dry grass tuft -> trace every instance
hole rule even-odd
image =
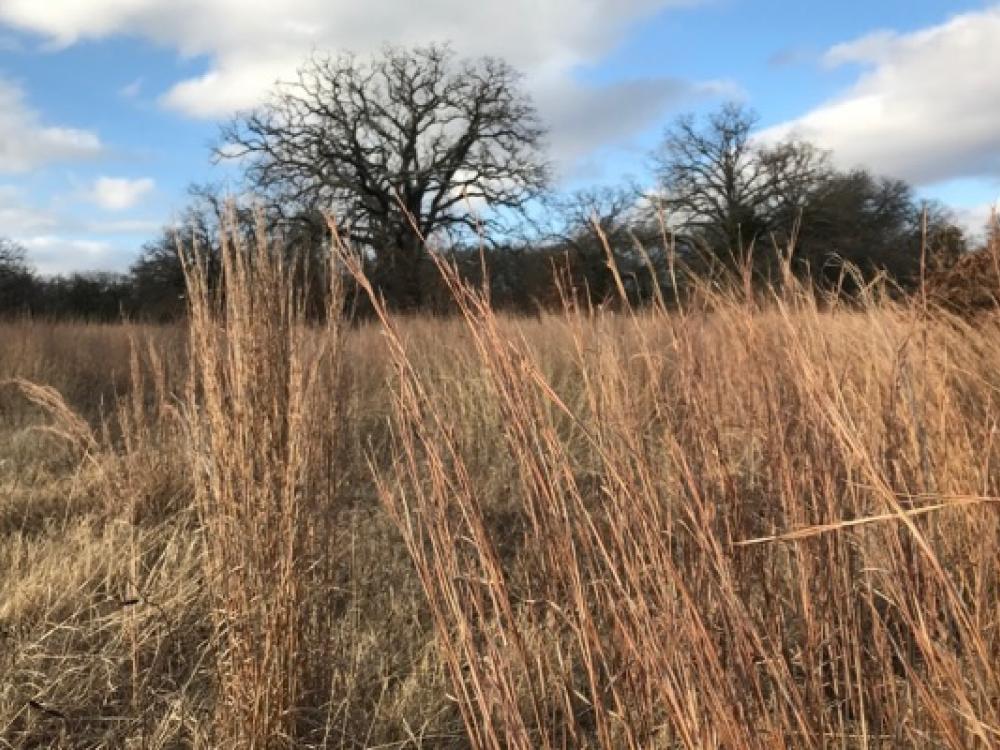
[[[317,567],[333,556],[325,545],[337,543],[324,524],[336,496],[315,467],[325,464],[336,444],[318,433],[327,419],[334,429],[338,421],[337,402],[326,389],[336,388],[341,355],[339,315],[328,315],[329,324],[322,331],[307,331],[302,302],[293,290],[294,269],[263,236],[251,246],[235,231],[225,233],[222,246],[223,284],[217,295],[210,290],[204,264],[198,259],[186,271],[190,300],[191,375],[185,403],[186,424],[192,443],[197,505],[205,539],[205,577],[212,593],[215,630],[221,641],[218,662],[221,695],[215,717],[223,739],[242,747],[269,747],[281,739],[290,745],[299,734],[300,709],[320,666],[302,659],[302,643],[320,637],[325,604],[308,591]],[[341,302],[335,293],[330,305]]]

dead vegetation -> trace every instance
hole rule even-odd
[[[351,328],[306,326],[276,252],[230,238],[224,298],[200,287],[198,267],[188,269],[193,312],[186,330],[10,323],[0,328],[0,475],[0,741],[4,747],[672,748],[854,747],[983,748],[1000,744],[1000,499],[997,324],[873,295],[847,308],[786,283],[770,297],[704,288],[685,309],[568,310],[528,320],[501,316],[443,262],[438,266],[461,311],[457,319],[396,317],[377,304],[379,323]],[[357,273],[346,247],[340,260]]]
[[[994,213],[989,223],[992,230],[985,246],[978,250],[964,254],[953,262],[932,270],[927,277],[927,290],[929,298],[936,306],[967,319],[972,319],[995,312],[1000,304],[1000,218]]]

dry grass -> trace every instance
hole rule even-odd
[[[927,293],[935,304],[953,313],[969,319],[995,312],[1000,302],[1000,218],[994,208],[989,221],[989,235],[986,245],[974,252],[967,253],[951,264],[931,270],[927,279]]]
[[[230,243],[225,304],[204,293],[192,268],[193,313],[188,331],[13,323],[0,327],[0,378],[22,378],[0,391],[0,747],[690,747],[992,747],[1000,744],[1000,446],[1000,329],[989,315],[970,323],[913,305],[873,297],[850,309],[822,303],[787,282],[780,293],[750,299],[740,290],[703,289],[684,311],[570,311],[525,321],[493,314],[484,298],[440,265],[463,314],[456,320],[393,317],[351,329],[306,327],[273,251]]]

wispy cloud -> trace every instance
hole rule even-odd
[[[21,39],[13,35],[4,33],[0,33],[0,52],[13,53],[20,53],[25,51],[25,47]]]
[[[119,95],[128,99],[134,99],[141,93],[143,86],[143,77],[138,77],[127,84],[122,86],[119,90]]]
[[[27,105],[23,91],[13,83],[0,78],[0,173],[14,173],[25,172],[52,163],[95,158],[103,152],[103,146],[97,134],[89,130],[46,124],[37,112]]]
[[[974,206],[958,208],[954,210],[955,221],[966,233],[970,237],[976,240],[981,240],[986,236],[990,220],[996,216],[996,212],[1000,210],[1000,200],[993,203],[984,203]]]
[[[58,224],[58,220],[52,213],[32,205],[26,200],[20,188],[13,185],[0,185],[0,226],[5,236],[18,237],[38,233],[51,231]]]
[[[20,240],[28,252],[29,260],[40,274],[51,275],[84,270],[122,268],[128,264],[128,252],[107,241],[75,238],[61,235],[39,235]]]
[[[41,273],[48,274],[82,270],[124,270],[133,262],[143,242],[160,230],[163,221],[152,218],[132,216],[92,217],[93,211],[82,214],[70,210],[82,196],[77,192],[70,192],[39,202],[16,185],[2,184],[0,188],[0,233],[24,245],[28,251],[29,260]]]
[[[767,64],[773,68],[782,68],[795,66],[815,61],[819,55],[816,49],[808,46],[799,45],[782,48],[771,54],[767,59]]]

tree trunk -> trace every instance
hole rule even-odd
[[[424,249],[420,238],[411,232],[400,232],[386,244],[390,246],[384,249],[378,263],[375,281],[378,288],[385,298],[390,307],[401,310],[418,310],[423,307],[425,299],[421,271]]]

